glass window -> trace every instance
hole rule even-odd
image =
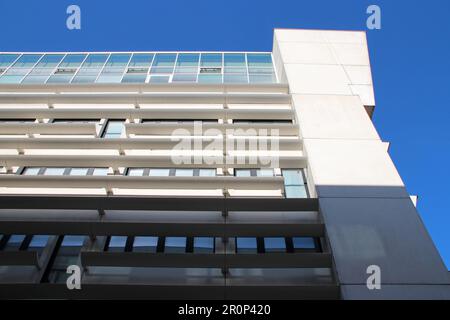
[[[264,54],[257,53],[253,54],[247,54],[248,69],[249,74],[249,79],[250,83],[275,83],[277,82],[275,73],[273,67],[271,54]]]
[[[103,138],[120,138],[122,133],[124,129],[124,121],[122,120],[109,120],[105,130],[103,134]]]
[[[197,74],[198,70],[199,58],[199,54],[195,53],[180,53],[177,60],[176,64],[175,73],[193,73]]]
[[[12,67],[6,71],[3,77],[6,77],[7,75],[12,76],[22,76],[26,75],[30,70],[31,72],[31,68],[16,68]]]
[[[192,177],[194,174],[194,173],[193,169],[176,169],[175,175],[178,176],[188,177]]]
[[[123,67],[127,66],[131,56],[131,54],[111,54],[108,60],[105,65],[105,68],[110,67]]]
[[[149,175],[152,176],[160,177],[165,176],[169,176],[170,174],[170,169],[158,168],[153,168],[149,170]]]
[[[283,176],[285,180],[285,184],[288,185],[300,185],[304,184],[303,176],[301,170],[294,170],[288,169],[290,170],[283,170]]]
[[[167,253],[185,253],[186,249],[186,244],[187,238],[185,237],[166,237],[165,240],[165,247],[164,252]]]
[[[82,68],[94,68],[103,67],[109,55],[107,54],[89,54],[82,66]]]
[[[293,242],[294,252],[295,250],[310,249],[315,249],[316,247],[314,239],[310,237],[294,237],[292,238]]]
[[[271,53],[223,53],[217,52],[193,53],[168,53],[94,53],[86,54],[78,53],[60,54],[56,53],[42,54],[0,54],[0,83],[77,83],[145,83],[148,78],[148,83],[209,83],[213,84],[226,83],[277,83]],[[147,77],[148,73],[155,75],[164,75],[159,77]]]
[[[76,83],[91,83],[96,80],[98,75],[102,69],[108,57],[108,54],[89,54],[82,65],[78,72],[71,82]]]
[[[172,82],[196,82],[197,80],[197,75],[196,73],[194,74],[175,74],[172,79]]]
[[[277,81],[276,77],[274,73],[270,74],[257,74],[259,75],[251,74],[249,75],[249,79],[250,83],[276,83]]]
[[[155,56],[152,67],[150,73],[172,73],[177,55],[172,53],[159,53],[155,55]]]
[[[147,75],[148,74],[125,74],[123,78],[122,79],[122,83],[143,83],[146,81]]]
[[[45,83],[49,76],[50,75],[40,75],[42,76],[31,75],[31,74],[26,77],[25,77],[21,83],[35,84],[40,83]]]
[[[225,53],[224,56],[224,65],[226,69],[229,68],[242,68],[246,69],[245,60],[245,55],[242,53]]]
[[[46,83],[69,83],[71,80],[73,76],[73,74],[68,74],[70,75],[53,75],[48,79]]]
[[[224,53],[224,67],[225,65],[224,74],[224,83],[248,83],[247,68],[245,60],[245,54],[241,53]]]
[[[86,58],[86,54],[67,54],[63,60],[58,67],[61,68],[78,68],[84,60]]]
[[[281,237],[267,237],[269,238],[264,238],[264,242],[265,250],[266,253],[279,252],[286,252],[286,243],[285,238]]]
[[[65,247],[80,247],[82,246],[84,242],[85,236],[72,235],[70,236],[64,236],[64,239],[61,245]]]
[[[117,70],[107,69],[102,72],[96,81],[96,83],[120,83],[122,80],[123,74],[123,70]]]
[[[50,67],[51,68],[39,68],[35,67],[34,70],[33,68],[29,74],[29,76],[48,76],[53,73],[54,68]]]
[[[55,68],[60,62],[63,59],[64,55],[65,54],[47,54],[36,64],[35,68]]]
[[[116,83],[121,82],[124,72],[129,60],[130,60],[131,54],[111,54],[107,62],[106,62],[105,66],[96,82],[101,83]]]
[[[69,236],[64,236],[60,246],[57,250],[57,254],[55,259],[53,263],[50,267],[50,271],[48,276],[46,280],[52,283],[65,283],[69,275],[66,272],[68,265],[80,265],[79,260],[79,255],[84,243],[85,236],[71,235]]]
[[[258,177],[272,177],[274,176],[274,172],[273,169],[260,169],[256,170],[256,173]]]
[[[14,64],[12,67],[13,68],[32,68],[39,60],[42,56],[43,55],[37,54],[23,54]]]
[[[25,168],[25,169],[22,174],[25,175],[38,175],[41,168],[37,167],[29,167]]]
[[[125,250],[126,245],[127,241],[127,236],[111,236],[108,245],[107,251],[112,252],[124,252]]]
[[[199,169],[199,176],[216,176],[216,169]]]
[[[242,177],[249,177],[253,176],[262,177],[272,177],[274,176],[274,172],[273,169],[269,168],[270,169],[235,169],[235,176]]]
[[[170,80],[170,76],[151,76],[149,82],[150,83],[168,83]]]
[[[94,176],[107,176],[108,174],[108,168],[94,168],[93,173]]]
[[[129,64],[129,67],[150,67],[151,64],[154,56],[154,54],[140,53],[134,53]]]
[[[236,240],[236,252],[239,253],[257,253],[257,239],[254,237],[237,237]]]
[[[222,83],[222,75],[220,74],[199,74],[198,77],[198,83]]]
[[[39,54],[23,54],[0,78],[0,83],[20,83],[23,78],[39,60],[43,56]]]
[[[225,74],[224,77],[224,83],[248,83],[248,79],[247,74]]]
[[[303,177],[303,173],[301,169],[283,169],[282,174],[284,178],[285,190],[285,194],[286,198],[307,198],[308,196],[305,182]]]
[[[47,245],[48,241],[49,241],[50,237],[49,235],[34,235],[31,240],[29,244],[28,249],[30,251],[35,251],[40,255],[43,251]]]
[[[235,172],[235,176],[238,177],[250,177],[251,175],[251,170],[249,169],[235,169],[234,172]]]
[[[305,186],[285,186],[285,197],[288,198],[308,198],[308,195]]]
[[[22,244],[25,239],[26,235],[11,235],[8,240],[3,249],[5,251],[18,251],[20,248]]]
[[[158,241],[158,237],[152,236],[137,236],[134,238],[133,247],[133,252],[156,252],[157,248]]]
[[[143,176],[144,174],[144,169],[142,168],[129,168],[127,174],[129,176]]]
[[[273,71],[272,59],[271,54],[267,53],[251,53],[247,54],[247,59],[249,71],[249,73],[272,73]]]
[[[194,237],[193,250],[194,253],[214,253],[214,238],[212,237]]]
[[[77,75],[74,79],[73,77],[72,83],[92,83],[96,81],[97,75]]]
[[[200,66],[203,67],[222,67],[222,53],[202,53],[201,55],[201,59]]]
[[[84,176],[88,174],[88,170],[90,169],[87,168],[71,168],[70,173],[70,175],[73,175]]]
[[[96,83],[119,83],[122,81],[123,73],[123,69],[121,72],[120,70],[117,72],[111,72],[106,70],[102,72],[102,73],[98,78],[96,81]]]
[[[25,71],[23,74],[19,75],[10,75],[4,74],[4,75],[0,77],[0,83],[3,83],[16,84],[20,83],[24,76],[27,72]]]
[[[181,53],[178,55],[177,64],[176,62],[177,67],[196,67],[198,66],[199,58],[200,55],[197,53]]]
[[[65,168],[45,168],[44,175],[63,175],[65,171]]]
[[[0,67],[1,69],[5,69],[13,63],[19,56],[19,54],[0,54]]]

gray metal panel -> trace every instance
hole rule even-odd
[[[259,198],[225,198],[203,197],[136,197],[114,196],[28,196],[0,195],[0,208],[11,209],[70,209],[137,210],[215,210],[246,211],[318,211],[318,199],[314,198],[302,199],[281,199]]]
[[[228,176],[204,177],[194,176],[190,177],[172,176],[157,177],[155,176],[125,176],[121,175],[99,176],[88,175],[84,176],[79,176],[63,175],[59,176],[31,175],[0,175],[0,185],[10,187],[31,187],[38,188],[42,186],[49,188],[55,187],[88,188],[122,188],[149,189],[153,188],[170,189],[196,189],[207,190],[224,188],[261,190],[262,189],[272,190],[283,188],[283,179],[281,176],[265,177],[240,177]],[[142,163],[148,162],[152,159],[141,159]],[[41,161],[46,161],[42,157]],[[128,161],[125,159],[120,161]],[[51,159],[46,162],[51,162]]]
[[[79,234],[94,235],[147,235],[170,236],[222,236],[226,237],[243,236],[298,236],[300,235],[305,236],[318,237],[323,236],[324,230],[324,224],[260,224],[256,223],[252,224],[239,224],[211,223],[162,223],[140,222],[125,221],[111,222],[102,222],[100,217],[97,222],[76,220],[68,221],[41,220],[31,221],[0,221],[0,230],[7,234],[21,233],[34,234],[51,234],[55,235],[64,234],[81,235]]]
[[[193,253],[187,254],[142,253],[130,252],[117,253],[115,252],[81,252],[81,259],[83,266],[104,266],[137,267],[164,267],[187,268],[327,268],[331,267],[331,255],[327,253],[311,253],[271,254],[197,254]]]
[[[338,275],[341,284],[358,284],[365,285],[368,277],[366,270],[369,265],[378,265],[381,269],[381,284],[412,284],[416,285],[427,284],[449,284],[448,272],[442,260],[410,199],[406,198],[391,199],[383,198],[320,198],[320,210],[327,228],[327,234],[329,238]]]
[[[341,287],[343,299],[352,300],[397,300],[450,300],[450,285],[434,285],[426,284],[424,285],[382,285],[381,290],[368,290],[366,285],[342,285]]]
[[[310,211],[314,211],[318,209],[317,199],[269,199],[247,198],[236,199],[222,198],[187,198],[115,197],[78,197],[0,196],[0,228],[4,233],[53,234],[93,234],[100,235],[109,234],[140,235],[144,234],[171,235],[238,236],[253,235],[268,236],[292,235],[323,236],[324,226],[322,222],[316,219],[306,219],[292,220],[292,213],[300,211],[308,212],[299,214],[301,218],[304,214],[311,215]],[[190,218],[198,217],[194,220],[186,220],[186,215],[179,211],[175,216],[167,214],[163,220],[148,213],[144,215],[138,210],[181,210],[191,212]],[[278,211],[273,215],[281,217],[277,220],[248,221],[242,218],[246,211],[261,212],[264,216],[271,211]],[[227,220],[219,214],[229,210],[241,210],[241,219],[237,219],[233,212]],[[115,212],[107,210],[128,210],[120,215]],[[216,211],[205,216],[199,214],[206,211]],[[291,214],[279,215],[279,211],[289,211]],[[50,209],[39,213],[39,209]],[[193,215],[198,210],[199,216]]]
[[[369,187],[365,186],[346,186],[342,187],[336,186],[317,186],[317,193],[320,198],[357,198],[355,197],[364,198],[410,198],[406,188],[402,187],[395,187],[373,186]]]
[[[80,299],[152,299],[156,300],[167,299],[202,299],[206,300],[225,299],[320,299],[340,299],[339,287],[333,284],[327,285],[270,286],[176,286],[124,285],[82,284],[82,290],[68,290],[65,284],[14,284],[0,285],[0,299],[53,299],[57,298]]]
[[[38,256],[37,252],[33,251],[0,251],[0,266],[38,266]]]
[[[74,119],[78,118],[82,115],[83,118],[99,119],[103,118],[114,119],[131,119],[135,118],[148,119],[212,119],[216,120],[220,118],[239,119],[280,119],[289,120],[294,117],[293,113],[291,109],[281,109],[273,108],[271,104],[261,104],[261,107],[266,109],[212,109],[201,108],[197,109],[181,108],[152,108],[148,109],[142,108],[113,108],[97,107],[78,109],[80,108],[31,108],[27,107],[17,108],[12,108],[7,105],[2,105],[2,118],[23,118]]]

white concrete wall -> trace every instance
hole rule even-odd
[[[300,129],[300,134],[304,141],[304,152],[309,158],[310,178],[314,185],[324,187],[328,186],[367,187],[381,186],[400,187],[397,196],[407,197],[403,183],[386,149],[364,107],[375,103],[366,38],[363,32],[276,29],[274,37],[274,59],[278,72],[285,73]],[[317,192],[323,191],[328,196],[337,196],[348,191],[342,189],[316,188]],[[358,194],[362,196],[380,196],[380,191],[374,195],[372,190],[359,189]],[[354,85],[365,89],[354,92]]]
[[[281,80],[285,74],[290,86],[291,93],[298,94],[353,95],[359,97],[363,105],[374,106],[375,102],[367,43],[364,32],[321,31],[317,30],[300,30],[276,29],[274,35],[274,59]],[[284,67],[278,67],[281,61]]]

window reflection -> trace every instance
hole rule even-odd
[[[165,239],[165,243],[164,252],[167,253],[184,253],[186,250],[186,242],[187,238],[185,237],[166,237]]]
[[[308,196],[306,185],[306,182],[303,175],[303,170],[299,169],[283,169],[282,174],[284,178],[285,190],[285,194],[286,198],[307,198]]]
[[[44,282],[57,283],[65,283],[69,274],[66,273],[67,267],[71,265],[76,265],[81,266],[80,259],[79,255],[84,243],[86,236],[70,235],[60,237],[56,249],[56,255],[53,261],[51,261],[44,278]]]
[[[168,53],[142,52],[144,53],[85,53],[49,54],[0,54],[0,83],[37,83],[47,83],[51,84],[66,83],[156,83],[200,83],[204,84],[233,83],[237,84],[254,83],[276,83],[277,81],[271,53],[246,53],[242,52],[232,53],[213,52],[197,53],[192,52]]]

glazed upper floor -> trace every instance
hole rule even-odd
[[[74,53],[70,52],[52,53],[16,53],[0,53],[0,84],[58,84],[121,83],[170,83],[235,84],[258,83],[269,84],[278,83],[271,53],[263,52],[89,52]]]

